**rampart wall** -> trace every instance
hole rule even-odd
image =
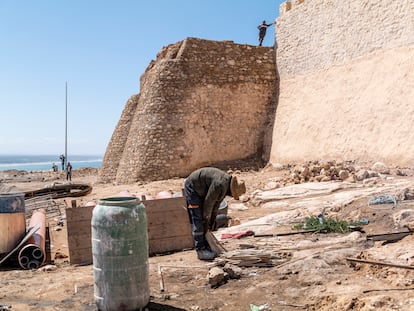
[[[281,78],[300,75],[342,65],[354,59],[365,56],[375,51],[404,46],[414,43],[414,2],[410,0],[393,1],[385,0],[296,0],[289,3],[283,3],[280,8],[280,14],[276,24],[278,50],[277,64]]]
[[[275,56],[273,48],[235,44],[230,41],[212,41],[189,38],[181,42],[166,47],[157,55],[157,59],[151,63],[142,77],[139,97],[132,97],[127,103],[107,149],[100,174],[102,181],[114,181],[120,183],[128,183],[140,180],[154,180],[187,175],[196,168],[217,163],[254,157],[260,160],[270,154],[271,136],[278,84],[275,68]]]
[[[413,165],[414,133],[411,129],[414,119],[414,2],[407,0],[399,1],[377,0],[304,0],[281,5],[281,15],[277,21],[277,64],[280,76],[280,94],[274,124],[273,139],[270,163],[288,163],[322,159],[373,161],[383,161],[389,164],[400,165]]]
[[[276,49],[236,44],[229,41],[218,42],[191,38],[164,48],[149,66],[141,78],[141,92],[128,101],[108,146],[101,171],[101,180],[122,183],[185,176],[198,167],[249,158],[279,163],[289,163],[316,160],[334,160],[382,161],[396,165],[413,165],[414,133],[411,129],[414,122],[414,2],[409,0],[396,1],[382,0],[295,0],[281,5],[276,25]]]

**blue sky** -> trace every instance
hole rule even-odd
[[[257,45],[258,27],[262,20],[273,22],[279,14],[280,0],[151,0],[121,0],[117,1],[95,0],[0,0],[0,154],[64,154],[65,142],[65,83],[68,82],[68,154],[103,155],[126,102],[131,95],[139,93],[139,78],[162,47],[192,37],[213,40],[230,40],[236,43]],[[268,29],[263,45],[272,46],[274,42],[274,26]]]

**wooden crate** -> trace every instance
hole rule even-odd
[[[194,247],[189,219],[185,206],[185,197],[174,198],[151,200],[146,200],[142,201],[145,207],[147,216],[148,232],[149,254],[153,255],[193,248]],[[92,262],[91,222],[93,207],[74,207],[66,209],[68,246],[69,250],[69,260],[71,264],[84,264]]]

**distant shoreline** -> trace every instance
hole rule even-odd
[[[0,155],[0,171],[4,171],[13,170],[34,172],[47,171],[52,171],[52,165],[55,164],[57,165],[59,170],[62,170],[61,162],[58,156],[52,155],[16,155],[18,156],[10,155]],[[78,169],[84,167],[100,168],[102,164],[103,157],[98,155],[86,156],[72,155],[74,156],[68,156],[68,160],[72,165],[73,169]]]

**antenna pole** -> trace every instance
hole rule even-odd
[[[67,158],[67,82],[66,80],[65,91],[65,164],[64,162],[66,168]]]

